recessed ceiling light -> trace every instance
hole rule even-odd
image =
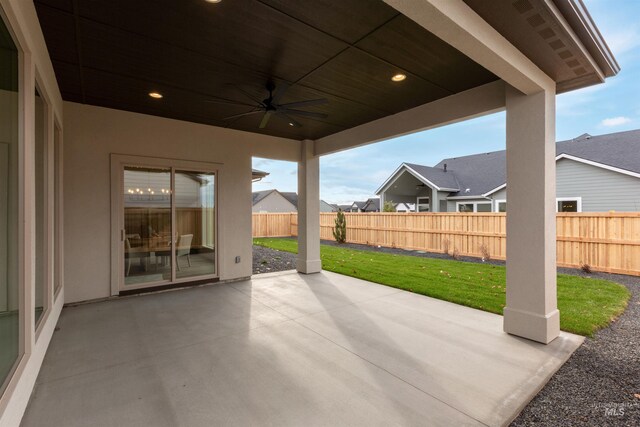
[[[223,0],[205,0],[206,2],[211,3],[219,3]]]
[[[295,126],[293,122],[289,122],[290,127],[291,126]]]
[[[399,73],[395,75],[390,79],[395,82],[399,82],[405,80],[407,75]]]
[[[156,99],[160,99],[163,98],[163,95],[157,92],[151,92],[150,91],[149,96]]]

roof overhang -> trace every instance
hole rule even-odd
[[[346,141],[350,135],[361,145],[475,117],[504,108],[504,82],[529,95],[541,90],[568,91],[600,82],[620,69],[581,0],[528,0],[506,1],[464,0],[346,0],[338,2],[315,2],[312,14],[304,1],[229,0],[214,4],[206,2],[119,2],[117,8],[111,0],[84,2],[34,0],[36,9],[64,100],[142,113],[296,140],[312,139],[317,156],[352,147]],[[327,98],[328,104],[310,106],[307,112],[328,114],[320,120],[300,117],[301,128],[280,120],[261,130],[259,114],[226,119],[249,111],[266,97],[266,82],[273,82],[278,87],[290,86],[282,103]],[[408,77],[401,84],[390,80],[397,72]],[[468,99],[481,98],[484,93],[489,102],[470,103]],[[150,99],[149,92],[162,92],[163,99]],[[456,104],[461,111],[457,113],[449,104]]]
[[[269,175],[269,173],[267,172],[261,171],[256,169],[252,169],[252,182],[256,182],[259,181],[265,177]]]

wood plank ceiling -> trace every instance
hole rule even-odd
[[[215,4],[200,0],[36,0],[35,4],[64,100],[297,139],[315,139],[493,81],[497,77],[379,0],[323,0],[305,1],[283,0],[224,0]],[[327,119],[315,120],[295,117],[303,126],[296,129],[280,118],[273,118],[265,129],[258,129],[261,114],[225,121],[224,117],[249,111],[251,107],[204,102],[213,97],[253,104],[242,90],[259,99],[265,98],[267,81],[292,83],[281,103],[327,97],[328,104],[303,109],[328,114]],[[399,72],[408,76],[403,82],[392,82],[390,78]],[[161,92],[163,99],[153,99],[147,95],[151,91]]]

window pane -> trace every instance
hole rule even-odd
[[[5,25],[0,18],[0,112],[0,182],[0,394],[20,354],[19,341],[20,318],[18,268],[18,154],[18,52]]]
[[[506,212],[506,202],[499,202],[498,205],[498,212]]]
[[[430,210],[430,198],[428,197],[419,197],[417,200],[418,204],[417,209],[418,212],[429,212]]]
[[[458,211],[461,212],[472,212],[474,211],[473,206],[473,204],[459,204],[458,207]]]
[[[46,131],[46,110],[44,101],[36,87],[35,92],[35,195],[36,220],[35,233],[36,238],[35,259],[35,315],[36,327],[41,318],[45,308],[45,301],[47,281],[46,278],[46,259],[47,254],[46,245],[46,190],[46,143],[45,139]]]
[[[565,200],[563,201],[558,201],[558,212],[576,212],[578,211],[577,206],[577,200]]]
[[[171,171],[167,169],[153,169],[138,167],[125,167],[124,174],[124,221],[125,227],[124,236],[124,265],[125,285],[138,285],[171,280],[171,248],[175,240],[172,236],[171,226]]]
[[[216,232],[215,227],[215,175],[211,173],[204,173],[184,171],[176,171],[175,176],[176,229],[177,235],[176,254],[176,277],[181,278],[216,274],[215,255]]]
[[[491,212],[491,203],[479,203],[475,206],[477,207],[477,212]]]

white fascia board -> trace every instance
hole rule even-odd
[[[447,200],[465,200],[480,199],[484,199],[489,200],[488,198],[482,195],[476,195],[472,196],[457,196],[447,197]]]
[[[392,183],[396,178],[397,180],[397,175],[406,165],[405,163],[401,163],[396,169],[384,182],[376,191],[374,194],[379,195],[388,188],[385,188]]]
[[[558,24],[562,29],[574,42],[579,50],[589,63],[589,64],[601,82],[605,82],[605,75],[603,71],[586,48],[580,39],[576,34],[560,11],[551,0],[545,0],[545,4],[550,13],[554,16]]]
[[[496,192],[505,188],[506,187],[506,183],[503,184],[493,189],[486,193],[482,194],[482,197],[487,197],[492,194]]]
[[[619,173],[637,178],[640,178],[640,173],[638,173],[615,167],[611,166],[601,163],[574,156],[564,153],[556,156],[556,162],[561,159],[567,159],[597,167]]]
[[[574,39],[579,38],[584,45],[591,48],[597,56],[594,60],[599,63],[601,68],[605,75],[615,75],[620,71],[620,67],[613,54],[597,27],[582,0],[553,0],[555,5],[580,34],[572,33]],[[602,68],[609,68],[608,72]],[[544,0],[548,2],[551,0]]]

